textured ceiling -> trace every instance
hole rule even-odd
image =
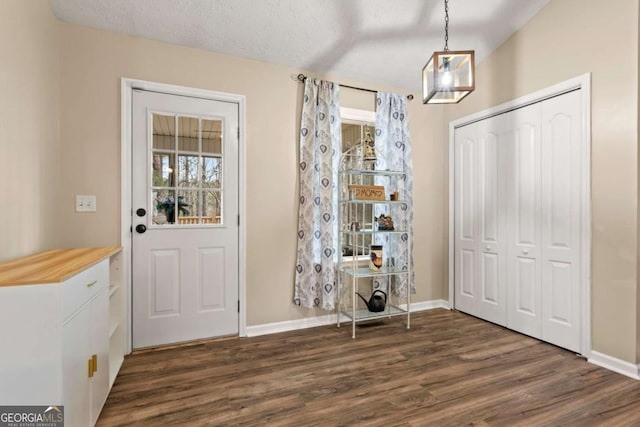
[[[420,91],[421,69],[434,50],[442,50],[444,43],[444,0],[50,0],[56,16],[63,21],[232,55],[292,66],[318,73],[329,72],[348,78]],[[476,61],[480,62],[551,0],[450,0],[449,48],[453,50],[476,49]]]

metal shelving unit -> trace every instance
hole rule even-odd
[[[399,296],[395,291],[396,281],[404,275],[408,285],[411,274],[410,261],[405,268],[395,266],[394,260],[400,255],[383,251],[383,267],[378,271],[370,270],[367,265],[370,254],[370,245],[383,241],[386,248],[392,247],[393,238],[406,240],[406,259],[410,259],[411,233],[399,224],[392,230],[375,229],[375,212],[394,207],[400,207],[405,204],[400,193],[400,200],[353,200],[348,190],[349,184],[370,185],[384,181],[387,188],[397,188],[397,180],[403,177],[405,171],[387,170],[375,170],[362,166],[367,164],[352,153],[345,153],[341,162],[341,169],[339,176],[340,199],[339,204],[339,255],[338,262],[339,270],[338,279],[337,326],[340,327],[343,320],[348,319],[352,327],[352,337],[355,338],[357,322],[401,316],[406,316],[406,327],[410,329],[410,291],[407,287],[405,296]],[[384,311],[372,312],[361,302],[357,294],[361,289],[370,289],[372,293],[374,288],[383,290],[388,295]],[[362,227],[357,230],[352,228],[352,223],[357,223]]]

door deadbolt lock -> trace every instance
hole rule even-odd
[[[138,217],[142,217],[146,215],[146,210],[142,208],[140,208],[136,210],[136,213]]]
[[[136,231],[137,232],[141,234],[145,232],[147,228],[145,225],[141,224],[140,224],[135,227]]]

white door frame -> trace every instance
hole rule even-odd
[[[591,74],[587,73],[582,75],[507,102],[461,118],[450,122],[449,127],[449,302],[449,307],[454,309],[454,229],[455,221],[454,202],[455,198],[454,189],[455,164],[454,147],[455,129],[460,127],[560,95],[577,89],[581,90],[580,105],[582,117],[581,130],[585,149],[582,153],[580,161],[582,174],[581,239],[581,291],[581,354],[589,359],[591,351],[591,107]]]
[[[134,89],[138,89],[213,100],[238,104],[238,118],[239,134],[238,138],[239,170],[238,197],[239,203],[238,210],[240,217],[238,241],[238,260],[239,270],[238,297],[240,302],[239,321],[239,336],[246,336],[246,188],[246,169],[245,128],[246,100],[245,96],[201,89],[152,82],[126,78],[121,78],[121,85],[121,238],[124,284],[126,299],[126,316],[125,351],[128,355],[132,350],[132,272],[131,265],[132,221],[131,188],[132,180],[131,175],[132,161],[131,157],[132,143],[132,94]]]

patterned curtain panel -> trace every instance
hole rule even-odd
[[[378,92],[376,99],[376,131],[375,146],[377,155],[376,168],[382,170],[387,169],[405,171],[404,175],[391,185],[387,178],[376,177],[376,185],[383,185],[389,187],[397,185],[397,188],[385,188],[385,193],[389,194],[394,191],[399,191],[400,198],[405,203],[394,205],[390,208],[376,206],[375,216],[391,214],[396,228],[409,231],[400,235],[381,237],[376,237],[377,243],[384,245],[384,252],[394,257],[395,268],[407,269],[411,265],[411,277],[403,276],[396,276],[394,288],[395,292],[402,296],[406,296],[407,280],[411,282],[411,292],[415,294],[415,286],[413,268],[413,241],[408,237],[413,235],[413,192],[412,153],[410,141],[407,110],[407,100],[405,95],[382,92]]]
[[[294,304],[305,307],[318,307],[328,310],[333,310],[335,306],[335,290],[338,236],[338,211],[337,192],[339,163],[341,152],[341,125],[339,107],[339,85],[328,82],[307,78],[305,83],[299,142],[300,156],[299,172],[300,177],[299,216],[297,254],[295,277]]]

